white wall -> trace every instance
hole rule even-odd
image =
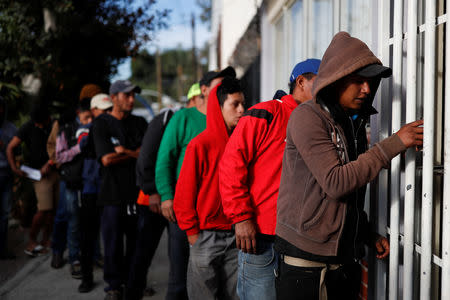
[[[212,0],[211,15],[211,36],[209,44],[209,63],[208,70],[218,70],[217,51],[217,42],[219,26],[221,21],[222,13],[223,0]]]
[[[230,59],[239,41],[246,31],[255,14],[256,16],[257,9],[261,4],[263,0],[223,0],[222,15],[222,27],[221,64],[222,68],[228,65]]]

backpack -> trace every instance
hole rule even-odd
[[[67,187],[71,189],[81,189],[82,187],[83,155],[78,154],[70,161],[62,164],[59,170],[61,179],[65,182]],[[61,129],[61,133],[63,131],[68,143],[68,148],[74,147],[77,143],[77,131],[79,124],[75,121],[64,124]]]

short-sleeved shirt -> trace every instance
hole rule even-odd
[[[119,120],[110,115],[102,114],[96,121],[95,125],[92,129],[93,137],[97,159],[101,162],[101,158],[105,155],[111,153],[115,153],[114,148],[119,145],[131,150],[135,150],[140,147],[147,125],[145,119],[132,115],[130,115],[123,120]],[[101,175],[101,183],[98,204],[103,205],[117,205],[133,203],[137,200],[139,190],[136,185],[135,169],[136,167],[136,159],[130,159],[124,162],[112,165],[106,167],[102,165],[100,173]]]
[[[2,125],[0,127],[0,176],[6,176],[10,175],[10,168],[7,159],[6,150],[7,146],[13,137],[16,136],[17,132],[17,128],[11,123],[7,121],[4,121]]]
[[[16,135],[20,140],[24,142],[27,148],[25,159],[25,164],[33,168],[40,169],[49,159],[47,151],[47,142],[51,129],[50,125],[51,123],[43,128],[37,127],[34,122],[30,120],[20,127]]]

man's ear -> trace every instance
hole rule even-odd
[[[205,95],[208,88],[206,85],[202,85],[200,88],[201,90],[201,94],[204,99],[204,95]]]
[[[115,102],[117,98],[117,95],[119,94],[111,94],[110,96],[112,101]]]
[[[296,79],[296,86],[297,86],[303,90],[304,88],[304,82],[305,78],[301,75],[299,75]]]

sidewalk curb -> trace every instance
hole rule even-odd
[[[52,256],[48,255],[39,256],[31,260],[18,272],[14,276],[14,277],[5,282],[0,288],[0,299],[7,299],[8,294],[16,289],[24,280],[38,269],[41,265],[45,263],[49,263],[50,257]]]

